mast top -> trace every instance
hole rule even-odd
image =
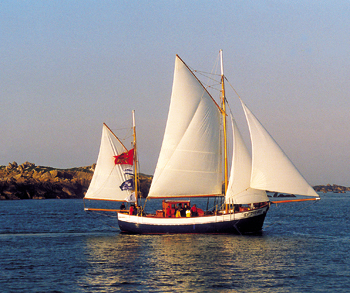
[[[225,75],[224,74],[223,61],[223,53],[222,49],[220,49],[219,54],[220,54],[220,58],[221,70],[221,76]]]

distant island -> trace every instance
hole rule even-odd
[[[344,193],[348,191],[350,191],[350,187],[347,187],[339,185],[333,184],[334,185],[329,184],[325,185],[317,185],[312,187],[316,190],[314,191],[326,193],[330,192],[335,193]]]
[[[95,165],[65,169],[60,169],[43,166],[36,166],[34,163],[26,162],[20,165],[14,162],[4,166],[0,166],[0,200],[38,199],[58,199],[83,198],[88,188],[94,171]],[[314,186],[314,189],[319,192],[324,192],[343,193],[350,191],[350,187],[343,187],[345,186],[327,184]],[[151,175],[140,174],[140,191],[143,197],[147,196],[152,179]]]

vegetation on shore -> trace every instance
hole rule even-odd
[[[350,187],[347,187],[339,185],[333,184],[334,185],[328,184],[326,185],[319,185],[312,187],[314,188],[316,192],[321,192],[326,193],[330,192],[335,193],[344,193],[348,191],[350,191]]]
[[[15,162],[7,164],[9,166],[0,166],[0,200],[35,199],[45,199],[56,198],[60,199],[73,198],[83,198],[88,188],[95,168],[95,164],[89,166],[65,169],[60,169],[42,166],[37,166],[32,163],[26,162],[20,165]],[[314,186],[315,190],[319,192],[325,192],[342,193],[350,191],[350,187],[328,184]],[[152,176],[148,175],[140,174],[140,191],[143,197],[147,196],[152,179]]]

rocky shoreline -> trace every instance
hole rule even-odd
[[[0,200],[38,199],[50,199],[54,198],[58,199],[83,198],[88,188],[94,171],[95,165],[66,169],[58,169],[50,167],[38,166],[32,163],[28,162],[19,165],[15,162],[7,164],[9,166],[0,166]],[[324,192],[343,193],[350,191],[350,187],[346,187],[338,185],[332,185],[331,184],[314,186],[314,189],[319,192]],[[140,190],[143,197],[147,196],[152,179],[152,176],[140,174]]]
[[[7,164],[9,166],[0,166],[0,200],[38,199],[58,199],[83,198],[88,188],[95,168],[95,164],[90,166],[66,169],[58,169],[50,167],[38,166],[32,163],[28,162],[19,165],[15,162]],[[147,196],[152,176],[140,175],[140,190],[143,196]]]

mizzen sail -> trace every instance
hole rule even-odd
[[[100,149],[93,177],[88,190],[84,198],[87,199],[112,200],[119,201],[125,201],[131,194],[133,176],[129,174],[133,173],[127,170],[133,167],[127,164],[116,163],[117,157],[128,151],[121,142],[105,124],[103,124],[102,136],[101,141]]]

